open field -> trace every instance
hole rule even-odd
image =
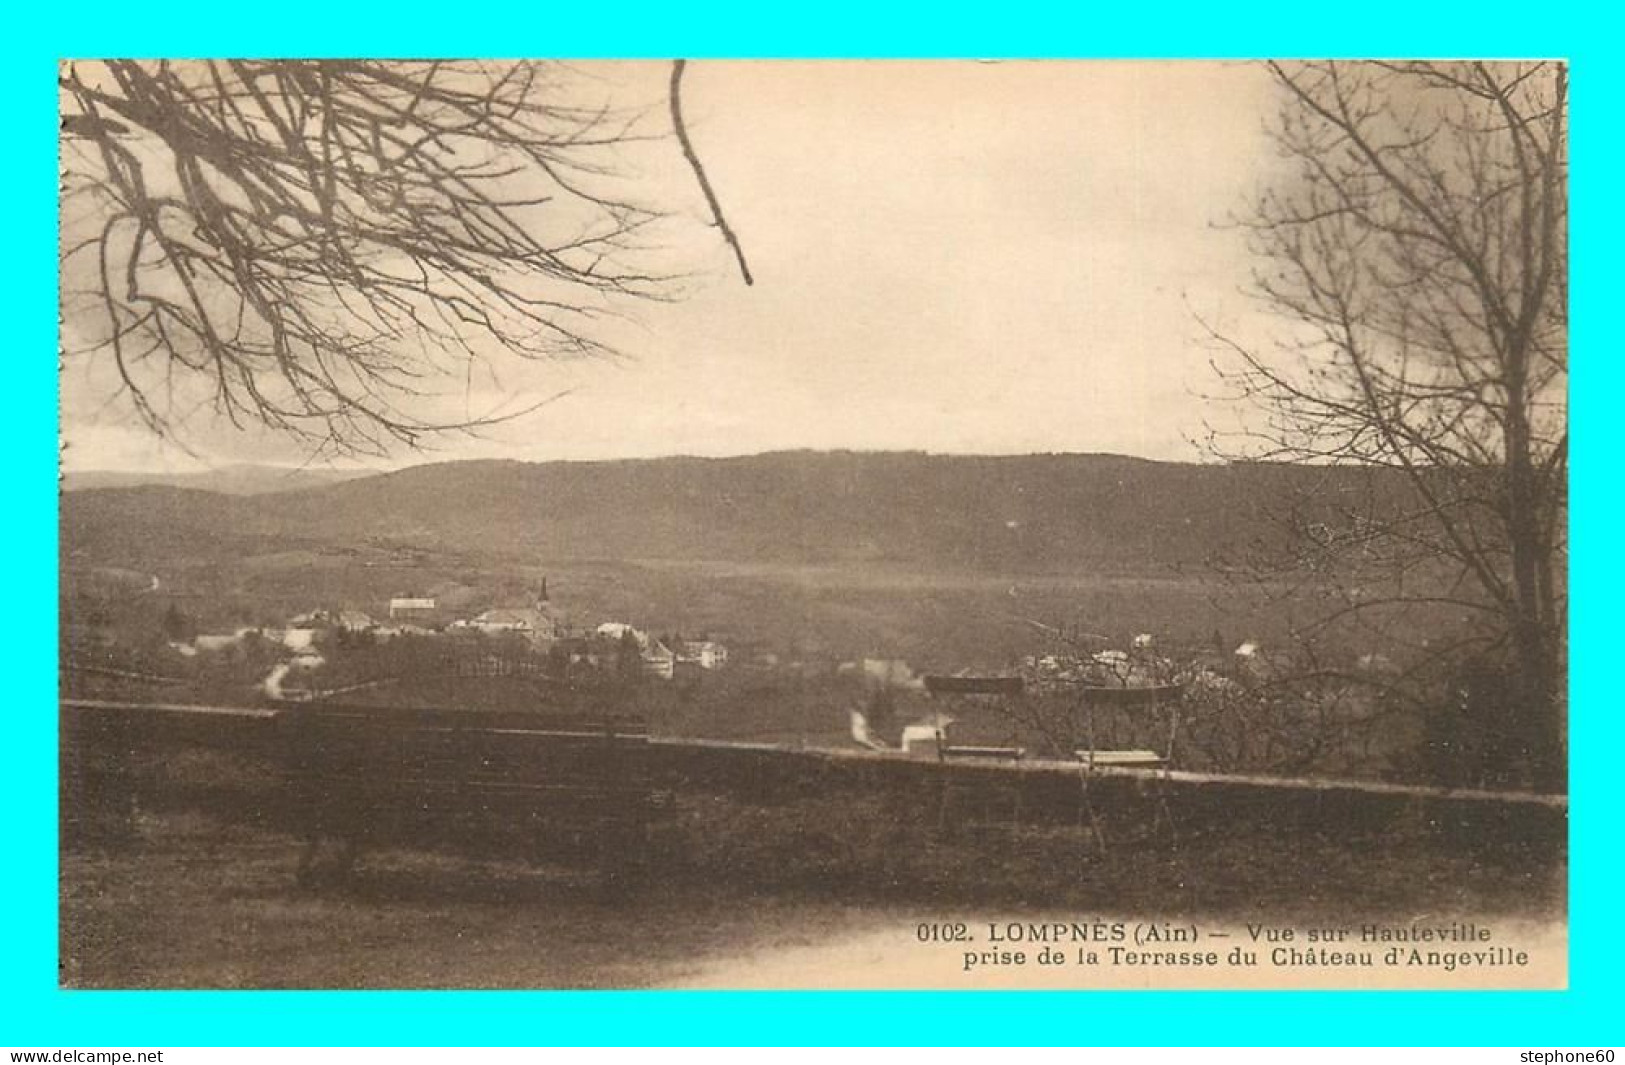
[[[364,852],[350,879],[299,887],[300,842],[275,732],[255,732],[233,748],[207,751],[176,738],[122,734],[144,752],[121,779],[71,773],[61,870],[61,980],[73,987],[620,987],[758,980],[734,967],[784,951],[820,950],[851,937],[898,936],[922,921],[1004,914],[1133,915],[1143,920],[1235,926],[1250,921],[1300,925],[1477,920],[1518,927],[1562,925],[1566,906],[1566,809],[1560,800],[1513,799],[1361,786],[1335,787],[1227,779],[1098,778],[1082,789],[1075,767],[959,765],[721,744],[654,744],[642,769],[664,800],[634,863],[583,868],[549,849],[535,866],[512,860],[516,844],[485,850],[473,836],[440,841],[473,854],[388,845]],[[249,727],[210,719],[209,735]]]
[[[298,893],[290,879],[300,846],[286,835],[225,828],[201,818],[173,816],[147,821],[139,850],[65,856],[62,873],[62,984],[74,988],[633,988],[693,978],[706,960],[752,944],[804,944],[852,925],[853,908],[761,899],[749,907],[716,892],[650,893],[635,914],[602,897],[591,879],[512,864],[469,864],[425,854],[391,854],[342,894]]]
[[[383,618],[389,598],[406,590],[433,590],[460,615],[469,616],[492,605],[524,603],[546,577],[555,604],[573,625],[590,627],[606,620],[627,621],[653,633],[708,634],[740,650],[769,652],[784,660],[842,661],[865,657],[905,659],[923,671],[997,667],[1056,646],[1049,628],[1101,635],[1121,647],[1136,633],[1151,632],[1169,646],[1229,651],[1246,639],[1280,645],[1303,616],[1326,606],[1314,590],[1228,584],[1205,571],[1083,572],[1042,577],[1012,573],[933,570],[878,564],[826,565],[660,561],[526,563],[494,557],[426,555],[368,565],[338,552],[267,551],[226,562],[171,560],[151,570],[146,582],[126,578],[125,590],[112,594],[94,567],[64,571],[65,619],[74,623],[98,611],[131,632],[152,631],[172,603],[203,631],[227,631],[242,625],[273,626],[319,606],[354,608]],[[1438,609],[1415,608],[1407,618],[1391,617],[1385,634],[1348,647],[1345,654],[1400,654],[1447,620]],[[151,576],[160,579],[159,590],[146,590]]]
[[[111,732],[69,727],[60,894],[62,981],[72,987],[563,987],[752,984],[784,978],[771,959],[796,952],[907,946],[907,929],[952,915],[1105,914],[1233,927],[1249,921],[1304,925],[1484,919],[1509,928],[1562,927],[1566,903],[1566,806],[1562,799],[1461,794],[1424,789],[1203,777],[1081,776],[1077,765],[945,763],[851,752],[833,754],[756,745],[682,742],[653,743],[633,766],[660,800],[633,862],[586,869],[545,848],[537,866],[510,860],[524,842],[510,839],[477,861],[413,842],[365,851],[351,879],[299,887],[300,842],[291,834],[311,807],[293,803],[284,736],[267,713],[164,713]],[[892,979],[908,980],[910,959],[885,950]],[[439,846],[480,851],[473,834],[442,839]]]
[[[297,841],[280,833],[177,812],[143,815],[138,840],[112,849],[66,853],[61,870],[61,981],[79,988],[484,988],[704,986],[861,986],[914,981],[922,957],[911,940],[917,922],[1063,915],[1074,921],[1122,914],[1235,928],[1248,920],[1349,925],[1363,920],[1474,919],[1521,934],[1562,921],[1562,871],[1546,854],[1442,853],[1425,848],[1308,840],[1189,840],[1180,854],[1091,856],[1061,836],[1035,834],[1004,846],[938,846],[913,835],[906,825],[842,842],[837,826],[851,826],[855,811],[838,803],[752,809],[705,799],[685,813],[688,847],[670,861],[656,887],[630,895],[612,894],[581,871],[394,851],[370,857],[349,886],[311,894],[294,888]],[[937,958],[921,978],[957,987],[953,959]],[[877,839],[905,852],[882,861]],[[874,810],[868,823],[885,824],[886,812]],[[838,963],[822,972],[795,966]]]

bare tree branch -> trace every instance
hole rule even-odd
[[[643,138],[641,114],[586,101],[563,68],[534,62],[328,60],[108,61],[65,63],[59,77],[63,116],[63,317],[74,329],[74,348],[111,361],[130,407],[154,432],[173,437],[181,412],[204,395],[215,414],[237,425],[262,424],[318,448],[374,453],[514,417],[511,410],[448,419],[435,404],[445,383],[470,381],[470,368],[501,355],[532,361],[614,356],[607,325],[629,300],[671,299],[674,274],[648,231],[662,213],[629,193],[618,151]]]
[[[1287,565],[1312,568],[1314,580],[1350,593],[1305,632],[1384,613],[1378,605],[1457,606],[1473,619],[1464,638],[1447,642],[1461,654],[1501,653],[1513,698],[1546,739],[1525,742],[1525,755],[1549,771],[1559,765],[1566,584],[1562,576],[1563,528],[1566,523],[1567,253],[1567,70],[1559,63],[1269,63],[1283,97],[1282,112],[1272,131],[1279,154],[1296,173],[1267,189],[1241,223],[1257,259],[1254,294],[1288,324],[1274,345],[1247,344],[1209,328],[1220,353],[1213,363],[1228,397],[1252,405],[1259,419],[1214,442],[1227,457],[1385,469],[1406,487],[1402,496],[1386,489],[1343,514],[1343,525],[1364,524],[1360,535],[1312,535],[1337,523],[1336,500],[1302,501],[1297,522],[1301,549]]]
[[[747,286],[753,285],[753,278],[740,243],[727,221],[705,170],[691,143],[683,117],[681,102],[681,83],[687,60],[678,59],[673,62],[670,82],[669,99],[672,124],[684,155],[695,175],[708,204],[714,221],[726,242],[733,251],[743,279]]]

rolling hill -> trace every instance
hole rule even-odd
[[[101,488],[156,486],[188,488],[234,495],[252,495],[290,491],[327,485],[372,475],[374,471],[359,469],[339,469],[248,464],[234,464],[203,471],[176,473],[99,470],[65,471],[62,476],[62,488],[67,491]]]
[[[1313,491],[1329,518],[1334,510],[1323,501],[1398,490],[1398,482],[1365,471],[1268,465],[1193,465],[1101,455],[950,456],[909,453],[788,452],[724,459],[677,458],[594,462],[467,461],[426,465],[314,487],[251,495],[166,486],[88,488],[64,492],[61,512],[64,555],[122,564],[328,546],[388,545],[454,554],[552,560],[670,560],[789,564],[873,563],[915,570],[1042,573],[1104,568],[1131,571],[1201,563],[1216,553],[1280,536],[1279,514]]]

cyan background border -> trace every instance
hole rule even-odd
[[[1624,939],[1612,899],[1619,887],[1620,743],[1606,607],[1621,589],[1607,556],[1617,516],[1610,453],[1622,372],[1606,327],[1619,231],[1621,79],[1617,32],[1609,17],[1578,4],[1389,2],[1349,4],[1166,2],[1150,5],[887,5],[839,0],[811,5],[613,2],[437,4],[416,0],[362,6],[334,1],[88,3],[15,5],[7,15],[0,78],[13,130],[0,176],[10,204],[10,252],[1,261],[9,303],[11,378],[4,529],[11,597],[9,717],[0,768],[6,815],[0,1043],[11,1045],[499,1045],[623,1043],[1386,1044],[1586,1045],[1621,1041],[1617,990]],[[55,62],[61,57],[91,55],[552,55],[584,57],[902,56],[1248,57],[1270,55],[1494,57],[1559,56],[1572,60],[1573,628],[1571,990],[1561,993],[623,993],[63,992],[56,990],[55,706],[56,608]]]

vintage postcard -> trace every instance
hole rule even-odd
[[[60,63],[60,976],[62,988],[1562,989],[1568,986],[1568,86],[1563,62],[82,60]]]

